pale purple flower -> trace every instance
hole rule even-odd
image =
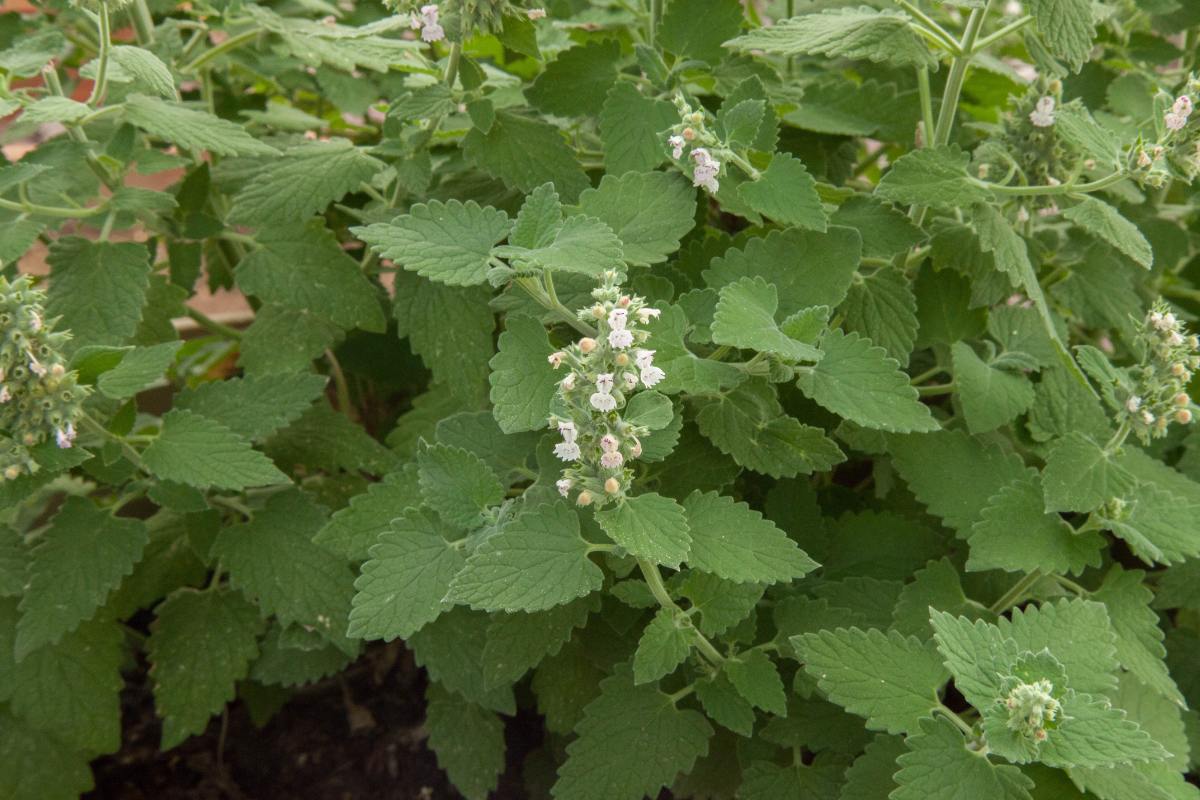
[[[640,375],[642,382],[647,388],[651,388],[663,380],[666,376],[665,372],[660,368],[656,366],[650,366],[642,369]]]
[[[630,372],[626,372],[621,375],[626,390],[631,391],[636,388],[638,381],[638,376],[634,373]]]
[[[429,4],[421,7],[419,16],[414,14],[412,20],[412,28],[421,28],[421,39],[426,42],[435,42],[445,38],[444,30],[439,23],[439,12],[437,4]]]
[[[596,392],[589,399],[590,404],[597,410],[603,412],[610,412],[616,409],[616,400],[610,393]]]
[[[1125,405],[1127,410],[1131,413],[1137,412],[1141,406],[1142,400],[1139,396],[1133,395],[1128,398]]]
[[[0,404],[8,403],[11,399],[11,395],[7,386],[0,386]]]
[[[576,375],[573,371],[565,377],[560,383],[560,385],[564,391],[570,391],[574,389],[576,379]]]
[[[619,452],[614,451],[612,452],[605,452],[601,457],[600,462],[602,466],[608,469],[616,469],[621,467],[624,462],[624,456]]]
[[[31,352],[29,355],[29,370],[39,377],[45,377],[47,370],[45,366],[40,363]]]
[[[597,375],[595,383],[598,392],[605,394],[610,393],[613,387],[613,382],[614,376],[610,373],[602,373]]]
[[[556,486],[561,496],[567,497],[572,486],[572,480],[564,478],[556,481]]]
[[[549,355],[547,359],[551,366],[556,369],[560,367],[566,354],[562,351],[557,351]]]
[[[627,324],[628,314],[627,310],[623,308],[615,308],[608,314],[608,325],[614,330],[624,330]]]
[[[1054,98],[1050,96],[1044,96],[1037,101],[1035,110],[1029,114],[1029,118],[1032,124],[1037,127],[1050,127],[1054,125],[1055,121],[1055,108],[1056,104]]]
[[[527,18],[532,21],[542,19],[546,17],[547,13],[544,8],[531,8],[526,11]]]
[[[611,434],[605,434],[600,441],[601,450],[607,453],[616,452],[619,447],[619,440]]]
[[[575,443],[578,431],[575,425],[572,421],[560,421],[558,424],[558,430],[565,443]]]
[[[76,431],[72,423],[68,423],[64,428],[60,428],[56,431],[55,435],[57,447],[61,449],[65,449],[71,447],[76,437]]]
[[[658,319],[661,315],[661,309],[650,307],[643,307],[637,311],[637,315],[639,323],[643,324],[647,324],[653,319]]]
[[[635,364],[640,369],[645,369],[652,365],[652,360],[656,350],[638,349],[635,353]]]
[[[695,163],[693,171],[693,186],[702,187],[714,195],[719,189],[719,183],[717,179],[720,169],[720,162],[713,160],[707,150],[703,148],[697,148],[690,153]]]
[[[608,335],[608,341],[610,346],[616,349],[625,349],[633,345],[633,336],[632,332],[623,328],[611,330]]]

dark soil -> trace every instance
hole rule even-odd
[[[230,705],[225,720],[215,716],[206,732],[165,753],[159,752],[160,723],[154,713],[151,684],[142,665],[123,693],[123,749],[92,764],[97,788],[84,796],[89,800],[439,800],[458,800],[462,796],[451,787],[425,742],[424,711],[425,676],[399,644],[372,647],[341,675],[295,691],[285,705],[261,728],[254,725],[247,703],[240,700]],[[518,718],[508,728],[510,766],[493,797],[503,800],[524,798],[519,765],[534,742],[522,746],[521,740],[536,734],[538,721]]]

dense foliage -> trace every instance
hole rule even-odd
[[[484,0],[386,8],[373,2],[83,0],[0,17],[0,110],[9,144],[37,134],[42,141],[0,175],[0,798],[70,799],[91,786],[90,760],[120,748],[123,682],[150,680],[166,750],[201,732],[235,697],[266,714],[287,690],[337,674],[373,641],[403,639],[428,674],[428,744],[465,797],[486,798],[506,766],[505,718],[528,706],[544,719],[545,741],[523,764],[530,798],[633,800],[669,787],[676,797],[769,799],[1178,800],[1200,796],[1188,782],[1200,695],[1200,451],[1188,389],[1200,358],[1191,323],[1200,307],[1193,178],[1200,172],[1200,85],[1195,76],[1200,7],[1188,0],[785,0],[744,6],[737,0],[548,0],[545,9]],[[185,304],[203,287],[244,292],[255,312],[247,327],[222,324]],[[200,332],[182,341],[172,321],[189,316]],[[48,277],[19,276],[45,251]]]

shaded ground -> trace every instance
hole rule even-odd
[[[124,733],[122,751],[93,763],[97,788],[84,797],[92,800],[459,800],[426,745],[423,726],[425,677],[399,645],[373,647],[343,674],[295,692],[285,706],[261,729],[254,726],[247,703],[242,700],[230,705],[222,748],[221,717],[214,718],[204,736],[196,736],[167,754],[157,751],[161,725],[154,714],[150,684],[142,667],[140,677],[129,680],[123,696]],[[510,800],[523,799],[519,765],[529,747],[519,740],[536,729],[537,720],[518,720],[508,728],[510,766],[495,797]]]

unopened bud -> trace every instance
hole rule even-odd
[[[4,477],[8,480],[14,480],[20,476],[21,472],[19,468],[15,465],[9,465],[4,472]]]
[[[1186,407],[1191,403],[1189,395],[1181,392],[1174,396],[1173,401],[1176,406]]]
[[[579,506],[586,506],[591,504],[593,500],[592,494],[589,491],[585,490],[580,492],[576,501]]]
[[[682,132],[682,135],[685,140],[689,142],[693,141],[696,137],[696,133],[693,128],[689,127],[685,127]]]
[[[617,305],[622,308],[628,308],[632,301],[630,297],[626,295],[622,295],[619,299]]]
[[[596,340],[589,337],[585,337],[579,341],[578,345],[581,351],[585,354],[591,353],[596,347]]]
[[[1176,411],[1175,416],[1176,421],[1182,424],[1188,424],[1192,421],[1193,415],[1190,409],[1182,408]]]
[[[610,477],[605,482],[604,486],[607,493],[612,494],[617,494],[621,489],[620,481],[614,477]]]
[[[606,312],[604,308],[601,304],[597,304],[592,307],[591,311],[591,315],[596,319],[601,319],[606,316]]]
[[[619,352],[615,358],[615,362],[617,366],[623,367],[628,365],[630,360],[628,355],[624,352]]]

